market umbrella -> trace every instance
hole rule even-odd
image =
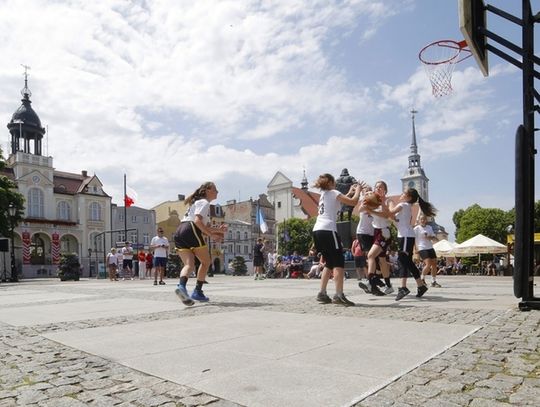
[[[445,239],[443,239],[433,244],[433,247],[438,257],[451,257],[455,256],[454,251],[456,244]]]
[[[478,234],[472,238],[461,243],[457,245],[454,249],[454,254],[457,256],[473,256],[479,254],[485,254],[489,253],[493,254],[502,253],[507,253],[508,250],[506,245],[500,243],[481,234]]]

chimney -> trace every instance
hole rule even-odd
[[[81,172],[83,177],[87,177],[87,170],[82,170]]]

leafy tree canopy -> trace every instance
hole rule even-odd
[[[16,184],[6,176],[0,173],[0,236],[4,236],[11,237],[11,220],[9,214],[9,207],[12,203],[17,210],[14,220],[16,226],[22,217],[24,206],[24,196],[17,192]],[[6,163],[2,155],[2,151],[0,148],[0,172],[6,167]]]
[[[296,251],[301,255],[307,255],[309,248],[312,244],[312,231],[316,218],[312,218],[307,220],[292,218],[278,224],[278,247],[280,255],[285,255]]]
[[[506,241],[507,229],[508,225],[514,224],[514,218],[511,211],[504,211],[500,209],[492,208],[483,208],[475,204],[464,210],[461,209],[453,214],[453,220],[456,226],[456,242],[462,242],[471,238],[480,233],[497,241],[503,243]]]

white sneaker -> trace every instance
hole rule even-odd
[[[394,288],[391,286],[392,287],[387,287],[384,291],[384,293],[388,295],[389,294],[390,294],[394,292]]]

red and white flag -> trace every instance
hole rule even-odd
[[[137,202],[138,198],[136,191],[132,188],[126,185],[126,192],[125,196],[124,201],[126,207],[129,207],[133,205]]]

